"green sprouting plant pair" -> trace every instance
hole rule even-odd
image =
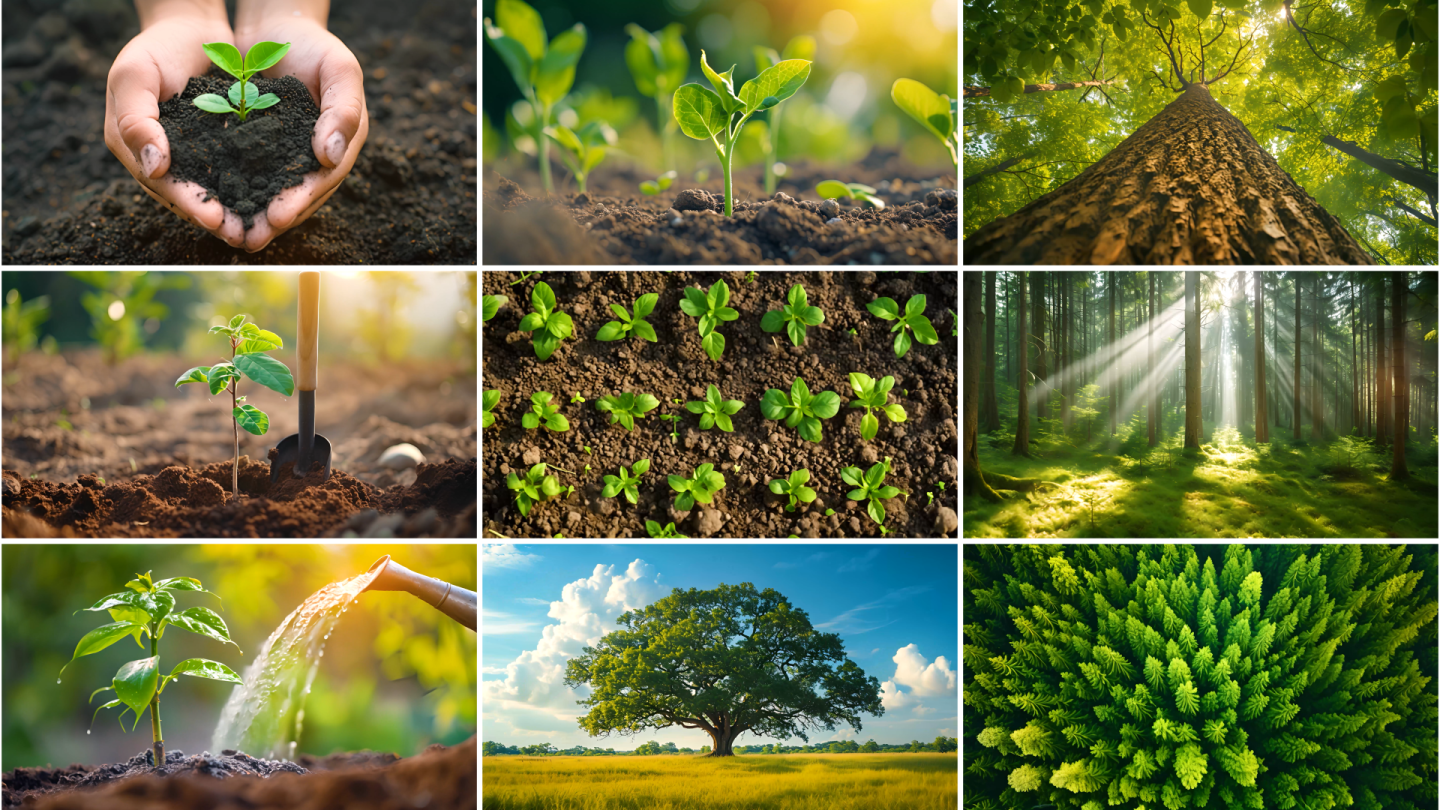
[[[824,322],[824,312],[818,307],[808,305],[806,293],[802,285],[796,284],[788,292],[786,305],[780,310],[768,311],[761,319],[761,329],[769,334],[785,330],[793,345],[799,346],[806,340],[806,326],[817,326]]]
[[[816,185],[816,193],[823,198],[830,199],[846,198],[863,202],[876,209],[881,209],[885,207],[884,201],[875,196],[876,188],[858,183],[851,183],[847,184],[839,181],[827,180]]]
[[[228,98],[215,94],[202,94],[192,101],[196,107],[207,112],[219,114],[235,113],[243,123],[250,112],[275,106],[281,99],[273,93],[260,94],[257,86],[248,80],[254,75],[277,64],[291,48],[290,44],[262,41],[253,45],[243,57],[234,45],[224,42],[204,43],[202,48],[213,63],[238,80],[228,89]]]
[[[939,338],[928,318],[924,316],[926,297],[923,293],[912,296],[907,302],[903,314],[893,299],[883,296],[866,305],[869,312],[884,320],[898,321],[891,331],[897,333],[894,344],[894,350],[897,358],[902,357],[908,352],[912,344],[911,332],[915,341],[927,345],[938,344]]]
[[[714,282],[707,293],[696,287],[686,287],[684,297],[680,302],[680,307],[685,314],[699,319],[699,332],[703,349],[712,360],[718,362],[725,350],[725,337],[716,330],[720,323],[737,320],[740,314],[734,309],[727,306],[731,293],[723,280]],[[685,85],[690,88],[699,85]]]

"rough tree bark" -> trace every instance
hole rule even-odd
[[[965,331],[964,395],[963,409],[964,461],[965,470],[964,485],[966,495],[977,494],[989,501],[1000,501],[1000,497],[984,480],[978,458],[978,408],[981,361],[983,320],[981,312],[981,273],[964,273],[963,303]]]
[[[1043,84],[1025,84],[1024,93],[1050,92],[1112,85],[1115,81],[1107,81],[1094,80],[1080,82]],[[986,97],[991,96],[991,88],[978,86],[964,86],[963,91],[963,98]]]
[[[995,384],[997,351],[995,345],[996,323],[996,293],[997,271],[985,272],[985,348],[983,352],[984,369],[982,382],[981,423],[980,430],[987,432],[997,429],[999,425],[998,409]]]
[[[1256,386],[1255,431],[1257,443],[1268,443],[1268,412],[1266,396],[1266,380],[1264,332],[1264,298],[1260,271],[1253,271],[1255,300],[1255,328],[1256,334],[1255,347]]]
[[[1335,218],[1289,177],[1237,119],[1212,98],[1207,87],[1197,82],[1189,85],[1173,102],[1098,162],[1073,179],[1007,217],[989,223],[965,240],[965,262],[975,264],[1373,264],[1372,259]]]
[[[1406,297],[1408,292],[1407,272],[1391,272],[1392,302],[1392,332],[1391,353],[1393,360],[1393,388],[1394,394],[1393,433],[1393,451],[1390,481],[1409,479],[1405,453],[1405,443],[1408,436],[1409,385],[1406,370],[1404,339]]]
[[[1198,451],[1201,431],[1201,364],[1199,271],[1186,271],[1185,278],[1186,311],[1185,315],[1186,399],[1185,437],[1184,447],[1187,451],[1192,450]]]
[[[1376,277],[1378,290],[1375,299],[1376,315],[1375,319],[1376,423],[1376,444],[1381,445],[1388,443],[1391,437],[1391,393],[1389,389],[1390,369],[1387,363],[1384,302],[1385,292],[1385,278],[1381,275]]]
[[[1148,428],[1148,446],[1153,447],[1157,445],[1158,413],[1157,389],[1155,380],[1156,374],[1153,340],[1154,322],[1156,315],[1156,270],[1148,271],[1149,281],[1149,317],[1147,339],[1147,387],[1146,398],[1148,402],[1147,424]]]
[[[1295,323],[1292,335],[1294,360],[1294,375],[1292,381],[1293,426],[1293,440],[1299,442],[1302,438],[1302,417],[1301,412],[1302,398],[1301,387],[1302,365],[1301,343],[1303,334],[1301,330],[1301,292],[1302,288],[1301,277],[1300,273],[1294,273],[1295,289]]]
[[[1026,272],[1020,272],[1019,277],[1018,335],[1020,340],[1018,374],[1016,380],[1018,395],[1017,424],[1012,454],[1030,456],[1029,447],[1029,398],[1028,361],[1029,339],[1027,329]]]

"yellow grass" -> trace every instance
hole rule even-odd
[[[957,755],[953,753],[743,755],[719,760],[694,756],[600,757],[486,757],[483,761],[483,806],[488,810],[953,810],[957,805]]]

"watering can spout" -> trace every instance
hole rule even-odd
[[[473,631],[477,631],[477,592],[452,585],[444,581],[416,573],[391,560],[388,554],[377,560],[366,573],[378,573],[365,590],[404,591],[411,593]]]

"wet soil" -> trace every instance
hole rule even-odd
[[[955,272],[772,272],[747,282],[745,272],[549,272],[511,287],[519,273],[484,272],[484,294],[509,296],[509,303],[482,329],[483,388],[502,391],[483,449],[485,537],[646,538],[645,520],[672,522],[687,537],[876,537],[881,535],[861,504],[847,500],[839,469],[893,458],[886,482],[910,494],[886,502],[888,537],[956,537],[957,529],[956,339],[952,336],[957,282]],[[763,419],[759,404],[767,388],[788,390],[796,377],[803,377],[812,393],[829,390],[840,395],[840,413],[823,423],[821,444],[804,441],[782,422]],[[695,318],[684,315],[678,304],[686,286],[705,287],[723,278],[741,318],[720,326],[727,347],[718,365],[702,352]],[[549,283],[563,311],[571,315],[576,331],[545,363],[536,361],[528,333],[515,331],[536,282]],[[884,295],[903,303],[916,292],[927,295],[926,313],[942,339],[934,346],[915,344],[903,358],[894,357],[891,324],[869,314],[864,304]],[[875,439],[863,443],[858,432],[863,409],[849,407],[851,371],[896,378],[890,401],[902,403],[909,417],[903,424],[884,421]],[[764,312],[781,307],[790,286],[804,284],[810,304],[824,310],[824,324],[810,328],[801,348],[759,327]],[[556,468],[561,487],[575,486],[575,493],[533,506],[528,517],[521,516],[504,479],[541,461]],[[612,316],[608,304],[632,308],[636,297],[659,293],[657,308],[648,318],[660,341],[597,342],[593,336]],[[711,506],[676,513],[666,475],[689,475],[701,463],[712,463],[727,481]],[[724,398],[746,403],[733,418],[734,432],[699,429],[699,417],[685,410],[683,402],[702,399],[709,384],[716,384]],[[628,432],[593,407],[601,395],[650,392],[662,401]],[[622,498],[602,499],[603,476],[643,458],[652,460],[634,506]],[[570,424],[570,431],[524,430],[520,421],[536,391],[550,391]],[[768,481],[807,468],[819,499],[794,513],[784,511],[785,500],[769,492]],[[673,438],[671,423],[656,418],[667,413],[681,416]],[[588,401],[570,403],[576,393]]]
[[[798,265],[957,264],[958,202],[954,172],[925,171],[900,160],[894,153],[875,150],[863,162],[843,167],[820,167],[797,161],[779,183],[773,200],[763,194],[763,170],[759,167],[736,170],[734,217],[723,216],[723,180],[716,171],[704,185],[683,177],[655,198],[638,193],[639,182],[653,178],[626,167],[598,167],[583,195],[556,174],[557,194],[544,200],[537,174],[527,168],[508,177],[487,166],[484,175],[484,260],[486,264],[765,264]],[[877,210],[849,200],[825,201],[815,193],[815,185],[825,179],[842,179],[874,186],[887,207]]]
[[[206,199],[218,198],[223,205],[238,214],[248,229],[257,213],[266,209],[271,199],[286,188],[302,184],[305,174],[321,169],[312,147],[312,134],[320,112],[304,84],[292,75],[273,80],[258,76],[252,79],[260,94],[275,94],[281,102],[271,107],[248,113],[243,123],[237,114],[212,114],[197,108],[192,101],[200,95],[215,94],[225,98],[235,79],[214,67],[205,76],[192,78],[180,95],[160,103],[160,122],[172,147],[171,174],[178,180],[195,182],[207,191]]]
[[[426,0],[416,3],[357,0],[332,5],[329,28],[354,52],[364,71],[371,131],[352,171],[318,213],[253,255],[232,247],[170,214],[143,192],[102,140],[106,77],[114,56],[139,29],[132,4],[113,0],[67,0],[65,4],[19,0],[4,4],[3,99],[3,261],[8,264],[472,264],[476,263],[477,11],[475,3]]]
[[[317,810],[335,808],[350,810],[396,810],[422,807],[437,810],[469,810],[476,807],[477,765],[475,739],[449,748],[435,744],[418,756],[402,759],[392,754],[357,752],[322,757],[302,756],[299,763],[261,760],[228,749],[219,755],[186,756],[180,751],[167,752],[163,769],[151,768],[148,751],[122,763],[100,766],[73,765],[62,769],[20,768],[4,775],[3,807],[33,807],[48,810],[195,810],[199,808],[266,808],[270,810]]]

